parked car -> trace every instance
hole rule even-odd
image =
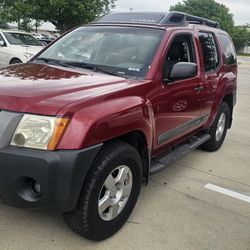
[[[48,34],[33,33],[33,36],[37,39],[44,45],[45,45],[45,46],[49,44],[56,39],[55,38],[55,37],[47,35]]]
[[[40,42],[45,46],[46,46],[55,40],[51,38],[47,39],[49,38],[42,38],[44,39],[39,39]]]
[[[76,29],[66,34],[26,64],[10,66],[0,71],[0,142],[0,198],[7,204],[21,208],[46,209],[62,212],[67,223],[73,231],[89,239],[96,240],[104,240],[118,231],[128,219],[137,201],[142,184],[147,185],[151,175],[164,168],[187,153],[199,147],[209,151],[215,151],[220,148],[231,125],[233,112],[236,101],[237,77],[237,66],[235,50],[230,37],[216,22],[178,12],[160,13],[132,13],[110,13],[98,19],[93,23]]]
[[[44,45],[36,39],[31,35],[27,33],[20,31],[4,30],[0,30],[0,68],[6,66],[10,64],[24,63],[28,61],[28,60],[42,49]]]
[[[37,40],[45,38],[42,34],[38,33],[32,33],[32,34]]]

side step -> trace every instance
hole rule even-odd
[[[183,144],[180,146],[159,158],[157,158],[153,160],[151,165],[150,174],[153,174],[165,168],[172,163],[174,163],[175,162],[186,154],[194,150],[200,146],[211,138],[210,134],[204,134],[199,137],[195,137],[195,139],[192,139],[189,143]]]

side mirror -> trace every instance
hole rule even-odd
[[[170,73],[169,77],[168,82],[170,82],[183,79],[191,78],[196,76],[197,74],[197,65],[196,63],[184,62],[180,62],[175,64],[174,65]]]
[[[4,47],[5,46],[5,42],[3,41],[4,40],[0,41],[0,47]]]

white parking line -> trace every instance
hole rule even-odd
[[[240,193],[227,189],[220,187],[209,183],[204,186],[207,189],[217,192],[221,193],[234,198],[250,203],[250,196],[244,195]]]

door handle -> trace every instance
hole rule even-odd
[[[195,90],[195,91],[199,92],[203,90],[205,88],[202,86],[198,86],[194,88]]]

